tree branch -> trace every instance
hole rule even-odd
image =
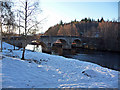
[[[24,20],[26,19],[22,16],[20,15],[22,14],[19,14],[22,19]]]
[[[29,30],[33,28],[35,26],[39,24],[40,24],[41,20],[40,22],[38,22],[30,27],[28,30],[29,33]]]
[[[32,14],[35,9],[34,7],[29,13],[27,16],[28,17]]]
[[[41,23],[45,18],[43,19],[39,22],[38,22],[30,27],[28,30],[28,33],[30,29],[35,26]]]
[[[25,5],[25,3],[20,0],[19,0],[23,5],[24,7]]]
[[[22,11],[18,10],[18,12],[25,15],[26,14]]]

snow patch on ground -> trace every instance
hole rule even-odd
[[[14,48],[10,45],[6,43],[3,43],[5,49],[3,50],[2,69],[2,82],[3,88],[117,88],[118,86],[118,71],[111,70],[92,63],[81,61],[78,60],[65,58],[61,56],[51,55],[43,53],[35,52],[31,52],[26,50],[25,55],[26,60],[20,60],[22,54],[22,50],[14,50],[10,51],[7,49],[12,49]]]

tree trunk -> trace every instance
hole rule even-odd
[[[26,0],[25,7],[25,42],[24,43],[26,44],[27,32],[27,0]],[[25,58],[24,59],[25,49],[25,45],[23,48],[22,58],[20,59],[24,60]]]
[[[0,52],[2,52],[2,23],[1,25],[1,36],[0,34],[1,40],[1,48]]]
[[[14,46],[14,51],[15,49],[15,44]]]
[[[25,60],[24,56],[25,54],[25,47],[23,47],[23,49],[22,58],[20,59]]]

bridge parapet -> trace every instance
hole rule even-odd
[[[37,38],[33,36],[28,36],[27,35],[26,40],[25,42],[25,37],[11,37],[10,39],[4,38],[4,40],[11,44],[12,44],[19,47],[23,47],[28,46],[26,45],[32,43],[32,41],[36,41],[40,43],[37,44],[40,44],[43,48],[45,51],[50,51],[53,46],[55,43],[60,43],[61,41],[62,49],[71,49],[72,44],[76,43],[75,47],[80,47],[85,46],[85,44],[89,46],[87,47],[92,46],[94,46],[98,48],[100,47],[99,43],[100,44],[102,40],[102,38],[94,38],[86,37],[70,36],[40,36],[40,38]]]

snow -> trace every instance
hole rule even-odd
[[[22,54],[22,49],[18,50],[12,50],[12,51],[9,49],[13,49],[13,46],[6,43],[3,43],[4,51],[3,49],[2,70],[2,87],[5,88],[117,88],[118,86],[118,71],[111,70],[89,62],[86,62],[73,59],[69,59],[61,56],[51,55],[43,53],[27,51],[26,49],[25,55],[25,59],[27,60],[22,60],[20,59]],[[1,62],[0,65],[1,67]]]
[[[2,89],[2,53],[0,51],[0,90]]]

